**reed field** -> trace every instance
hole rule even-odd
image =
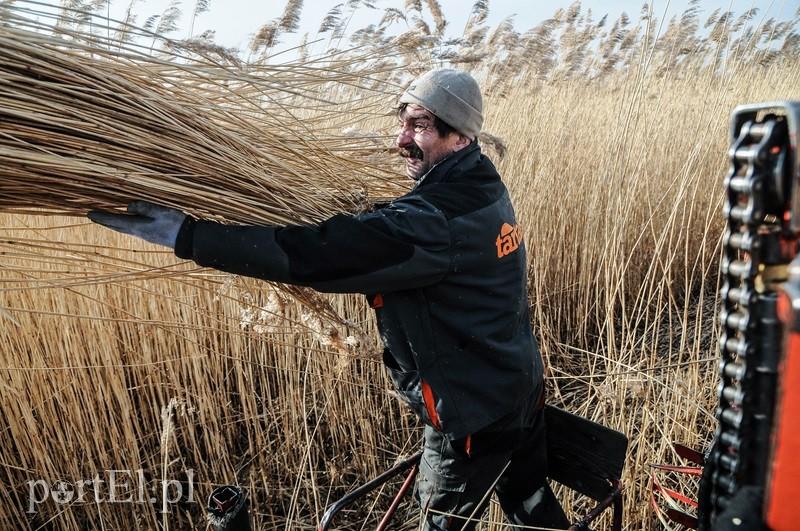
[[[396,98],[413,76],[439,64],[471,70],[484,86],[484,145],[511,191],[527,245],[532,322],[546,365],[548,402],[625,433],[630,438],[624,478],[625,529],[666,529],[651,505],[651,463],[679,463],[673,442],[704,449],[713,436],[717,375],[716,297],[730,111],[738,104],[778,99],[800,99],[800,9],[791,20],[775,20],[755,9],[745,13],[705,12],[698,1],[672,20],[662,20],[653,6],[615,20],[594,16],[577,3],[532,29],[516,30],[511,20],[487,28],[488,3],[477,1],[461,37],[449,37],[446,17],[435,0],[385,8],[381,22],[359,30],[346,23],[362,1],[338,6],[324,17],[318,34],[287,55],[276,54],[282,38],[296,31],[302,3],[290,0],[282,16],[263,25],[246,51],[217,46],[208,32],[183,40],[169,40],[177,15],[170,11],[143,21],[108,21],[103,2],[69,2],[49,11],[36,2],[0,2],[0,524],[1,529],[206,529],[205,498],[216,485],[240,484],[249,496],[254,529],[314,529],[327,504],[420,448],[422,427],[394,394],[382,364],[373,314],[361,295],[330,295],[238,277],[181,262],[170,252],[97,227],[83,217],[88,208],[120,208],[134,198],[148,199],[188,210],[197,216],[241,223],[308,223],[342,211],[356,212],[408,189],[392,146]],[[397,482],[338,517],[337,529],[373,529],[388,504]],[[170,479],[186,496],[167,507],[141,499],[134,484],[140,476],[148,487]],[[77,483],[100,476],[106,498],[110,470],[122,471],[117,504],[74,493]],[[417,529],[419,511],[408,498],[392,529]],[[560,488],[557,493],[572,516],[583,515],[591,504]],[[503,515],[494,501],[479,529],[501,530]],[[690,495],[697,485],[666,474],[661,480]],[[207,2],[188,7],[201,14]]]

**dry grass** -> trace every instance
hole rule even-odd
[[[365,209],[371,197],[386,195],[390,173],[362,157],[354,160],[351,153],[365,150],[380,151],[363,139],[333,137],[314,125],[322,120],[346,127],[354,122],[346,112],[357,103],[366,115],[381,93],[361,91],[356,102],[330,98],[339,86],[360,87],[368,75],[353,68],[345,61],[332,65],[325,58],[298,64],[252,68],[239,65],[220,65],[188,55],[193,50],[179,43],[170,43],[169,51],[155,55],[136,45],[78,30],[52,29],[45,23],[31,21],[24,10],[7,17],[11,24],[0,27],[0,154],[4,162],[0,171],[0,210],[42,208],[58,213],[84,214],[90,208],[117,208],[138,197],[235,222],[287,223],[317,221],[339,211]],[[313,112],[322,103],[329,112]]]
[[[525,137],[510,143],[509,154],[501,166],[527,224],[526,240],[531,258],[530,280],[534,318],[550,371],[554,401],[627,434],[631,440],[626,479],[629,490],[628,520],[634,528],[645,527],[651,515],[646,505],[648,462],[677,461],[669,446],[676,441],[703,448],[713,433],[717,363],[716,326],[717,253],[723,225],[720,209],[727,148],[727,114],[738,103],[800,96],[796,85],[800,72],[797,68],[759,69],[734,82],[713,78],[670,79],[628,78],[612,84],[544,87],[535,98],[524,99],[514,94],[491,107],[490,126],[502,135],[525,130]]]
[[[3,473],[0,518],[3,528],[204,528],[201,503],[176,506],[165,516],[148,504],[42,503],[36,516],[26,514],[29,479],[77,481],[107,469],[143,469],[151,477],[179,478],[184,470],[195,470],[196,500],[202,501],[214,485],[235,482],[249,489],[258,529],[312,529],[327,502],[416,449],[421,437],[415,420],[394,397],[377,357],[378,341],[370,311],[357,296],[330,296],[299,304],[271,286],[177,263],[171,254],[97,229],[79,219],[4,215],[0,259],[0,305],[7,314],[1,331],[0,463]],[[707,37],[691,29],[696,14],[686,13],[678,26],[665,25],[660,37],[653,17],[596,28],[577,7],[555,15],[550,22],[513,38],[511,27],[493,33],[498,52],[488,51],[489,31],[480,36],[485,6],[477,5],[465,37],[475,41],[473,50],[456,43],[456,51],[487,54],[476,67],[494,89],[487,97],[487,130],[506,141],[508,155],[498,164],[513,194],[529,251],[533,323],[546,359],[551,402],[625,432],[631,441],[625,476],[627,529],[658,528],[648,507],[648,463],[676,460],[669,447],[677,440],[701,447],[711,435],[717,355],[714,298],[728,114],[735,104],[775,98],[800,98],[800,68],[794,47],[772,56],[766,44],[739,49],[736,44],[748,27],[732,30],[716,14]],[[314,126],[334,143],[360,138],[381,143],[381,135],[359,134],[357,129],[390,131],[394,122],[371,108],[349,121],[351,136],[341,135],[341,114],[320,105],[305,109]],[[344,516],[348,529],[371,528],[385,499]],[[423,58],[422,66],[445,48],[424,45],[380,61]],[[751,41],[792,31],[754,17]],[[345,88],[324,95],[356,109],[360,89]],[[415,528],[415,510],[410,506],[401,513],[402,528]],[[519,64],[510,70],[492,53],[519,55]],[[347,164],[374,164],[369,156],[350,150]],[[576,513],[586,504],[562,495]],[[277,176],[289,158],[281,155],[273,170]],[[494,505],[486,521],[503,520]],[[320,165],[338,159],[319,154]],[[295,63],[286,76],[305,71]],[[607,46],[592,48],[594,37]]]

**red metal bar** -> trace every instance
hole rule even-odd
[[[702,467],[686,466],[673,465],[661,464],[650,464],[649,466],[654,469],[663,471],[680,473],[695,476],[702,476]]]
[[[654,470],[651,475],[651,479],[653,483],[653,489],[655,490],[666,498],[668,498],[668,502],[671,501],[671,505],[675,503],[675,500],[684,503],[693,507],[693,508],[697,508],[699,504],[697,500],[692,499],[685,495],[672,489],[663,486],[658,479]]]
[[[584,531],[589,529],[589,524],[597,518],[609,507],[613,507],[613,516],[614,520],[612,526],[613,531],[620,531],[622,522],[622,494],[621,483],[617,480],[612,481],[613,490],[609,496],[600,502],[582,519],[578,522],[570,526],[569,531]]]
[[[357,499],[363,496],[387,482],[391,478],[404,472],[419,464],[422,453],[421,451],[408,459],[399,463],[387,471],[351,492],[327,508],[322,518],[318,527],[318,531],[328,531],[336,514]]]
[[[678,443],[674,443],[674,449],[679,456],[697,465],[703,465],[705,460],[704,454],[685,445]]]
[[[614,497],[612,523],[612,531],[622,531],[623,507],[623,494],[621,484],[618,480],[614,480],[617,495]]]
[[[409,472],[405,480],[384,516],[378,525],[375,531],[385,531],[394,515],[402,499],[413,484],[418,471],[418,467],[416,464]]]

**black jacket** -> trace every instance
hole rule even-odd
[[[490,160],[483,156],[476,142],[436,164],[411,192],[376,210],[356,216],[341,214],[313,226],[228,226],[206,221],[186,222],[179,235],[175,253],[199,264],[242,275],[311,287],[324,292],[364,292],[377,315],[378,326],[385,346],[384,361],[399,392],[424,421],[453,439],[462,438],[517,410],[531,395],[538,396],[542,386],[542,363],[529,321],[525,249],[506,188]]]

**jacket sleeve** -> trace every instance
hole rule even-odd
[[[314,226],[234,226],[205,221],[196,221],[182,228],[176,244],[176,253],[179,257],[192,259],[200,265],[242,275],[285,283],[308,286],[320,291],[369,293],[394,291],[424,286],[438,281],[449,271],[451,260],[451,239],[448,221],[443,213],[422,197],[417,195],[397,200],[375,211],[356,216],[340,214]]]

